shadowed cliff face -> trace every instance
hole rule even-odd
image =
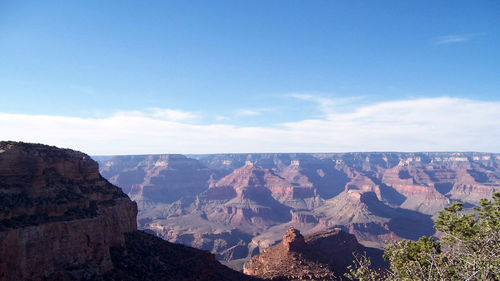
[[[308,154],[231,154],[181,156],[177,155],[133,156],[115,157],[101,162],[101,169],[113,183],[124,184],[124,190],[132,196],[139,194],[127,188],[139,182],[143,187],[143,196],[139,197],[139,227],[152,230],[165,239],[212,251],[219,259],[234,263],[239,270],[243,261],[281,239],[282,233],[292,226],[306,234],[338,227],[354,235],[363,245],[382,248],[388,240],[415,239],[422,235],[434,235],[432,217],[453,200],[460,200],[473,205],[478,203],[480,198],[489,198],[494,191],[500,191],[500,155],[488,153],[450,153],[340,153]],[[175,178],[159,177],[152,181],[150,176],[158,173],[159,159],[168,159],[168,165],[161,168],[177,175]],[[158,192],[144,203],[148,188]],[[133,174],[134,181],[127,180]]]
[[[0,142],[0,259],[0,280],[17,280],[50,278],[66,279],[87,274],[98,275],[113,269],[108,247],[125,245],[124,233],[136,230],[136,221],[137,209],[135,204],[120,190],[99,175],[97,163],[83,153],[41,145],[10,142]]]
[[[220,264],[212,254],[185,246],[172,244],[146,233],[137,231],[137,206],[117,187],[112,185],[99,174],[97,163],[83,153],[44,145],[13,142],[0,142],[0,280],[8,281],[13,280],[248,280],[251,279]]]
[[[213,281],[258,281],[260,279],[247,276],[239,272],[232,270],[216,261],[214,256],[208,252],[177,244],[172,244],[152,235],[139,231],[129,233],[125,234],[126,242],[125,247],[114,247],[110,249],[114,270],[106,274],[102,279],[111,281],[114,280],[173,280],[196,281],[202,280]]]

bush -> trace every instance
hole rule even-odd
[[[346,275],[350,279],[363,281],[388,280],[493,280],[500,281],[500,193],[495,193],[492,200],[482,199],[480,203],[481,208],[475,208],[476,212],[467,214],[463,210],[463,203],[453,202],[450,206],[439,212],[438,218],[435,222],[435,229],[442,233],[441,241],[437,241],[432,237],[422,237],[417,241],[399,241],[391,243],[384,251],[384,256],[390,263],[390,270],[380,272],[369,268],[370,260],[364,256],[354,258],[355,267],[351,267]]]

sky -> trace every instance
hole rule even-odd
[[[500,1],[140,1],[18,1],[0,0],[0,139],[42,143],[76,149],[94,155],[167,153],[330,152],[367,151],[469,151],[500,152]]]

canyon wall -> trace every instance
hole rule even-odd
[[[99,174],[98,164],[87,155],[70,149],[61,149],[46,145],[15,142],[0,142],[0,280],[121,280],[125,281],[150,280],[256,280],[220,264],[211,253],[181,245],[173,244],[147,233],[137,230],[137,205],[119,188],[111,184]]]
[[[162,238],[213,252],[217,258],[238,269],[253,255],[265,248],[278,242],[283,232],[292,225],[306,235],[338,227],[354,235],[358,241],[366,246],[382,248],[387,241],[403,239],[416,239],[422,235],[434,235],[433,217],[453,200],[459,200],[465,203],[467,208],[477,205],[480,199],[491,197],[493,192],[500,191],[500,155],[492,153],[458,152],[424,152],[418,153],[375,152],[371,153],[339,153],[303,154],[285,153],[246,154],[117,156],[100,161],[101,171],[110,181],[121,186],[139,205],[139,227],[153,231]],[[155,190],[156,196],[151,196],[148,190]]]
[[[125,245],[124,233],[135,231],[137,227],[136,222],[137,209],[135,204],[119,189],[100,176],[97,163],[85,154],[70,150],[64,150],[42,145],[33,145],[10,142],[0,142],[0,149],[0,280],[21,280],[58,279],[62,280],[102,274],[113,269],[109,248]]]

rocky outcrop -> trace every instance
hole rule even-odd
[[[285,247],[286,250],[291,251],[299,251],[305,247],[305,242],[304,238],[296,228],[290,227],[283,237],[282,240],[281,244]]]
[[[308,250],[303,237],[296,229],[290,228],[285,234],[281,243],[263,251],[259,255],[255,256],[247,263],[243,266],[243,272],[246,274],[272,280],[340,280],[334,273],[333,269],[327,264],[322,262]]]
[[[364,247],[357,242],[355,237],[338,229],[333,229],[308,236],[304,238],[299,231],[291,227],[288,229],[280,243],[264,250],[258,255],[253,257],[249,262],[244,265],[244,273],[262,278],[268,278],[274,280],[340,280],[345,272],[347,266],[352,263],[353,253],[361,254],[365,253],[379,266],[386,266],[382,261],[382,251]]]
[[[245,280],[249,278],[222,265],[210,253],[187,247],[166,242],[147,233],[138,232],[136,223],[137,207],[118,187],[112,185],[99,174],[97,163],[87,155],[76,151],[37,144],[30,144],[15,142],[0,142],[0,280],[189,280]]]
[[[0,149],[0,238],[0,280],[16,280],[65,279],[80,278],[103,274],[113,268],[109,248],[123,246],[125,242],[124,233],[136,231],[137,206],[119,189],[100,176],[97,163],[85,154],[70,150],[63,150],[48,146],[9,142],[0,142]]]

